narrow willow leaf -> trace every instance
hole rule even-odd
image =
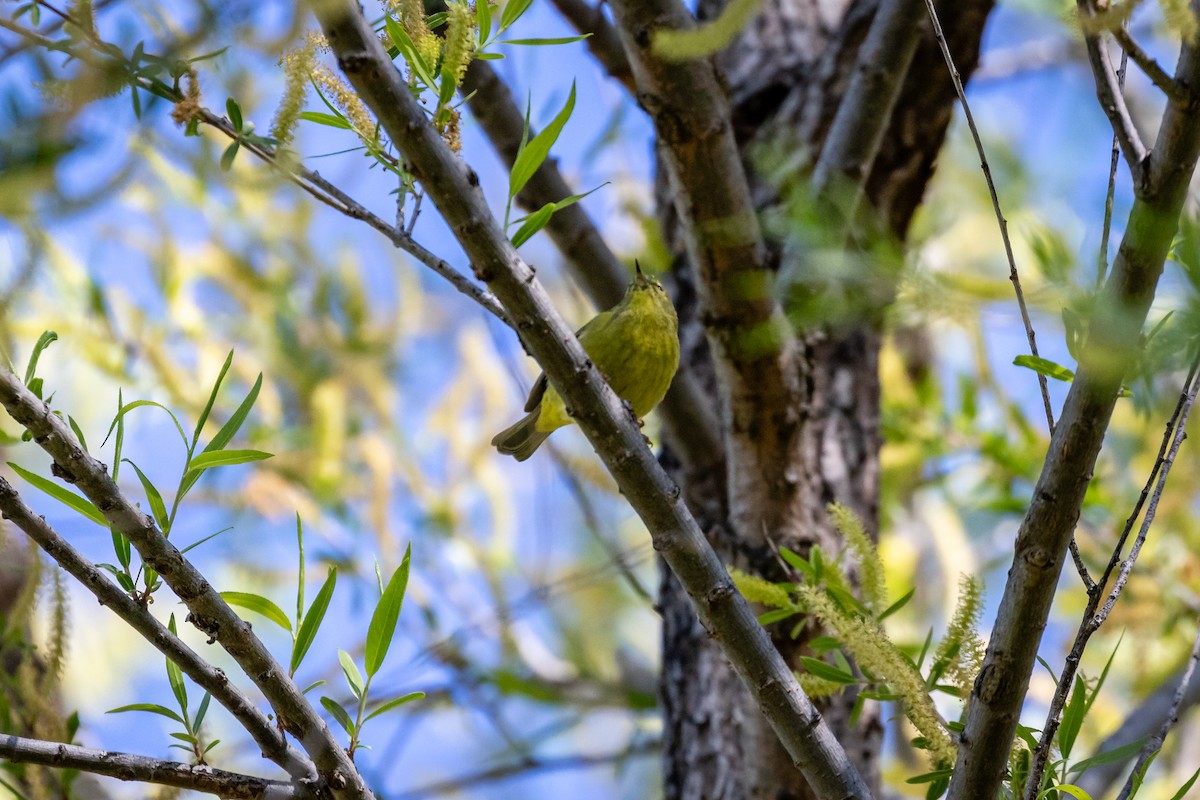
[[[584,40],[592,36],[591,32],[581,35],[568,37],[546,38],[533,38],[501,40],[501,44],[524,46],[539,46],[568,44]]]
[[[35,377],[38,362],[43,351],[59,338],[55,331],[47,330],[40,335],[30,355],[25,374],[24,383],[28,386]]]
[[[805,671],[817,677],[843,684],[852,684],[857,683],[857,679],[854,675],[814,658],[802,656],[800,660]]]
[[[322,705],[350,736],[354,735],[355,726],[353,721],[347,712],[334,700],[323,695],[320,699]]]
[[[33,486],[81,514],[90,520],[107,529],[109,525],[102,514],[90,501],[71,492],[51,481],[41,477],[9,461],[8,466],[17,474]]]
[[[343,673],[352,692],[356,698],[361,699],[363,695],[364,685],[363,677],[353,659],[346,651],[339,649],[338,654],[339,663],[342,669]]]
[[[217,398],[220,388],[232,362],[234,351],[230,350],[215,382],[206,404],[198,420],[192,439],[192,450],[197,445],[200,436]]]
[[[478,34],[478,41],[480,48],[487,42],[491,31],[491,8],[490,3],[485,0],[477,0],[476,7],[476,19]]]
[[[150,505],[153,517],[161,532],[165,534],[169,533],[166,507],[160,493],[149,479],[135,463],[127,458],[123,460],[131,465],[137,474],[145,492]]]
[[[326,580],[314,599],[313,603],[306,613],[298,629],[293,647],[290,669],[293,674],[299,666],[312,643],[328,608],[336,583],[337,572],[336,567],[331,567]]]
[[[532,0],[507,0],[504,5],[501,15],[500,26],[501,31],[505,30],[517,21],[522,16],[532,3]]]
[[[197,472],[221,466],[241,464],[271,458],[274,454],[256,450],[220,450],[216,451],[207,451],[196,456],[189,462],[188,467],[189,472]]]
[[[424,692],[416,691],[399,697],[385,703],[370,713],[364,720],[365,722],[393,709],[413,701],[422,699],[426,696]]]
[[[326,126],[340,129],[351,130],[353,126],[345,117],[321,112],[304,111],[299,116],[300,119]]]
[[[269,599],[252,593],[233,591],[220,592],[220,596],[230,605],[260,614],[289,632],[293,630],[291,621],[278,605]]]
[[[1073,371],[1047,359],[1030,355],[1019,355],[1013,359],[1013,365],[1024,367],[1050,378],[1065,382],[1072,382],[1074,375]]]
[[[143,703],[136,703],[108,710],[106,713],[112,714],[133,711],[143,711],[160,715],[169,718],[182,724],[185,724],[183,719],[175,712],[168,708],[157,704]]]
[[[250,391],[231,417],[222,427],[205,448],[203,452],[210,452],[224,449],[234,437],[244,422],[253,406],[261,389],[262,383],[262,375],[260,372]]]
[[[575,84],[573,83],[565,105],[547,127],[520,149],[514,162],[510,176],[509,197],[515,197],[546,159],[573,110],[576,96]],[[510,0],[510,4],[518,0]],[[504,10],[507,14],[508,7]]]
[[[1091,768],[1102,765],[1126,760],[1139,752],[1148,737],[1144,736],[1134,741],[1126,744],[1103,752],[1070,766],[1067,773],[1081,773]]]
[[[408,580],[411,554],[411,544],[409,544],[400,565],[393,574],[379,601],[373,614],[368,630],[365,648],[365,665],[368,676],[373,676],[381,666],[390,646],[401,610]]]
[[[1087,699],[1087,688],[1081,676],[1076,674],[1071,696],[1062,714],[1061,722],[1058,734],[1058,742],[1060,751],[1064,759],[1069,757],[1083,722]]]
[[[121,406],[116,417],[115,416],[106,435],[104,441],[106,443],[121,419],[129,412],[137,408],[144,407],[155,407],[163,410],[170,416],[185,446],[187,445],[187,438],[182,426],[175,414],[167,407],[157,402],[148,400],[137,400]]]
[[[550,202],[525,218],[524,222],[512,237],[512,243],[514,247],[519,247],[530,238],[542,229],[548,223],[556,209],[556,203]]]

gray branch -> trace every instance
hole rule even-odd
[[[1167,103],[1154,151],[1149,155],[1144,180],[1135,180],[1135,200],[1115,262],[1089,325],[1089,339],[1057,425],[1028,510],[1016,537],[1013,561],[983,666],[974,686],[949,796],[955,799],[994,796],[1000,784],[1020,712],[1067,549],[1121,385],[1139,356],[1143,325],[1169,250],[1200,150],[1200,105],[1172,100]],[[1184,86],[1200,86],[1200,51],[1184,42],[1175,77]]]
[[[31,764],[62,769],[73,769],[127,781],[135,781],[181,788],[237,800],[314,800],[317,796],[309,787],[245,775],[201,765],[194,765],[118,752],[97,750],[72,745],[0,734],[0,757],[14,763]]]
[[[154,521],[125,497],[107,472],[107,468],[83,449],[64,420],[52,413],[47,403],[32,394],[8,368],[0,368],[0,403],[16,422],[32,433],[35,441],[54,459],[55,474],[76,486],[101,512],[112,527],[126,537],[136,547],[145,563],[156,571],[190,611],[187,620],[223,647],[271,704],[285,730],[292,734],[312,759],[322,781],[337,800],[371,800],[373,796],[342,747],[338,744],[327,726],[246,622],[239,618],[201,574],[157,528]]]
[[[56,532],[44,519],[28,507],[16,491],[4,478],[0,477],[0,515],[14,524],[96,597],[99,603],[112,611],[211,695],[237,719],[267,757],[282,767],[295,778],[310,781],[316,778],[315,768],[307,758],[290,746],[275,726],[232,684],[224,673],[207,662],[154,617],[148,609],[130,597]]]
[[[1136,185],[1142,180],[1142,167],[1147,155],[1147,150],[1142,142],[1125,102],[1122,89],[1115,73],[1106,45],[1099,33],[1091,33],[1084,29],[1084,36],[1089,62],[1094,76],[1099,104],[1110,121]],[[1095,13],[1091,0],[1076,0],[1080,16],[1093,17]],[[1178,102],[1179,96],[1172,99]]]
[[[476,176],[441,140],[353,0],[326,1],[312,5],[340,66],[361,98],[370,106],[470,257],[478,275],[503,303],[527,347],[564,398],[575,419],[654,538],[655,545],[693,599],[701,617],[743,679],[750,692],[819,796],[826,798],[867,798],[870,793],[738,591],[672,484],[644,443],[639,427],[588,360],[573,333],[554,308],[529,266],[522,261],[487,207]]]

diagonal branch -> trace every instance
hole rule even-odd
[[[132,599],[55,531],[43,518],[30,509],[9,483],[0,476],[0,516],[16,525],[64,569],[95,595],[100,604],[108,608],[174,663],[232,714],[250,735],[266,757],[278,764],[295,778],[311,782],[316,776],[315,769],[308,759],[289,745],[278,729],[230,682],[223,672],[203,659],[153,616],[146,607]]]
[[[864,783],[740,594],[673,485],[645,444],[637,426],[593,366],[530,269],[520,258],[485,203],[476,175],[452,153],[431,125],[354,0],[326,0],[312,5],[343,72],[380,121],[470,257],[479,275],[506,307],[531,355],[540,363],[622,491],[653,536],[654,543],[695,603],[701,619],[719,642],[758,705],[819,796],[830,798],[868,798]]]
[[[949,791],[951,799],[994,796],[999,787],[1067,548],[1122,384],[1138,358],[1144,323],[1174,235],[1200,149],[1200,103],[1169,100],[1153,152],[1149,155],[1143,180],[1135,179],[1135,199],[1117,257],[1089,325],[1089,335],[1029,507],[1017,535],[1012,564],[985,660],[972,692],[958,759]],[[1184,41],[1175,78],[1185,86],[1200,86],[1200,50]]]
[[[156,572],[189,609],[188,620],[222,646],[271,704],[285,730],[292,734],[312,759],[321,780],[336,800],[371,800],[373,796],[345,752],[320,717],[246,622],[239,618],[201,574],[157,528],[155,522],[123,495],[107,471],[107,467],[85,451],[64,420],[53,413],[47,403],[31,393],[18,377],[6,368],[0,368],[0,403],[17,423],[33,434],[34,439],[54,460],[55,474],[78,487],[101,512],[112,527],[126,537],[137,548],[144,562]]]
[[[1117,78],[1106,46],[1100,34],[1089,32],[1086,25],[1083,32],[1090,65],[1095,79],[1097,96],[1102,109],[1110,121],[1134,180],[1135,187],[1140,183],[1143,176],[1143,164],[1147,156],[1147,150],[1142,142],[1125,102],[1122,88]],[[1096,15],[1092,0],[1076,0],[1081,17],[1092,18]]]
[[[1114,39],[1128,57],[1133,60],[1154,85],[1164,92],[1167,96],[1176,100],[1186,100],[1187,90],[1171,77],[1137,42],[1127,28],[1123,26],[1117,26],[1111,30]]]
[[[0,734],[0,757],[14,763],[32,764],[62,769],[74,769],[94,774],[132,781],[175,787],[237,800],[315,800],[318,796],[312,789],[305,786],[260,778],[213,768],[205,765],[192,765],[119,752],[96,750],[73,745]]]

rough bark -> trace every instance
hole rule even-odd
[[[804,390],[797,409],[776,409],[780,413],[798,412],[786,469],[798,477],[801,502],[785,525],[767,531],[768,545],[749,543],[734,524],[742,498],[727,494],[726,462],[700,471],[670,452],[664,455],[692,510],[724,561],[776,579],[782,572],[774,547],[780,544],[802,552],[817,543],[829,554],[841,548],[824,512],[827,503],[836,500],[852,508],[874,529],[878,514],[879,390],[877,364],[881,333],[875,320],[867,319],[852,327],[801,329],[795,367]],[[732,103],[732,121],[752,176],[752,191],[762,211],[777,203],[777,184],[802,182],[805,159],[792,159],[794,174],[773,174],[770,181],[753,170],[755,146],[773,137],[790,136],[791,148],[814,154],[823,143],[874,13],[875,2],[821,3],[816,0],[765,0],[762,12],[718,60],[725,73]],[[664,769],[667,798],[808,798],[814,796],[778,745],[690,609],[677,581],[664,569],[661,590],[663,665],[661,692],[665,718]],[[954,90],[934,40],[927,32],[922,37],[866,185],[867,198],[891,233],[902,239],[930,176],[954,108]],[[842,697],[822,705],[827,721],[868,782],[877,789],[882,726],[876,709],[863,715],[856,729],[847,724],[853,697]],[[698,314],[692,274],[681,257],[675,271],[684,360],[697,381],[715,387],[717,380]],[[992,4],[989,0],[971,0],[946,9],[946,32],[961,71],[968,76],[977,62],[980,37]],[[774,638],[788,662],[794,664],[804,645],[777,629]],[[668,234],[677,237],[674,209],[665,201],[661,210]],[[783,248],[781,270],[804,254]],[[701,2],[702,15],[715,16],[721,1]]]

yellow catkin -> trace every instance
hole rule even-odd
[[[965,575],[960,578],[960,591],[957,603],[946,633],[935,654],[934,663],[947,662],[944,674],[959,690],[960,697],[964,699],[969,696],[974,678],[982,662],[983,646],[976,632],[983,608],[981,582],[976,576]]]
[[[861,589],[865,604],[875,612],[880,613],[887,607],[887,593],[884,567],[874,543],[868,535],[860,519],[852,510],[838,503],[828,505],[828,512],[835,526],[859,560]]]
[[[441,53],[441,40],[429,29],[422,0],[387,0],[386,9],[396,14],[402,26],[408,34],[418,52],[432,70],[435,66]]]
[[[944,766],[954,763],[956,749],[939,716],[922,678],[891,641],[877,623],[848,615],[820,590],[810,586],[800,588],[800,595],[808,611],[837,633],[839,642],[853,657],[860,667],[886,682],[894,693],[901,699],[907,717],[926,740],[928,753],[935,766]]]
[[[447,4],[448,17],[443,55],[442,75],[451,77],[456,87],[460,86],[473,56],[475,41],[475,17],[466,3],[461,1]]]
[[[293,140],[300,113],[303,109],[310,83],[310,76],[314,67],[318,42],[310,35],[300,47],[285,52],[281,57],[279,63],[283,68],[285,81],[285,89],[272,123],[270,136],[278,141],[280,147],[285,147]]]
[[[738,590],[748,601],[780,609],[793,608],[794,604],[786,590],[776,584],[754,575],[749,574],[733,567],[729,567],[728,572]]]
[[[179,125],[187,125],[201,112],[200,95],[200,90],[196,72],[194,68],[189,67],[184,83],[184,98],[175,104],[171,115],[174,122]]]
[[[324,65],[316,64],[311,72],[312,79],[333,105],[343,112],[363,140],[369,143],[375,142],[376,124],[366,106],[347,84]]]
[[[1196,15],[1190,7],[1188,0],[1159,0],[1159,4],[1162,10],[1168,28],[1179,34],[1184,41],[1190,44],[1194,44],[1200,27]]]

